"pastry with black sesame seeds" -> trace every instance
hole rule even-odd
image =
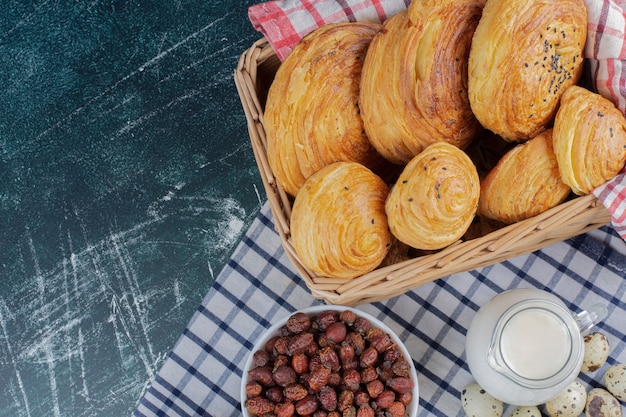
[[[556,113],[561,96],[567,87],[577,84],[583,71],[583,52],[586,40],[587,26],[587,11],[583,0],[488,0],[473,38],[469,58],[468,94],[472,110],[482,125],[510,142],[523,142],[536,136],[550,125]]]
[[[302,263],[316,275],[326,277],[352,279],[372,271],[380,265],[390,250],[394,240],[389,230],[384,206],[389,190],[387,184],[369,169],[356,162],[336,162],[321,169],[307,179],[294,200],[290,221],[292,242],[295,251]]]
[[[574,193],[578,195],[587,195],[595,188],[615,177],[623,168],[626,163],[626,119],[619,109],[609,100],[598,94],[579,86],[571,86],[565,92],[561,100],[561,104],[555,119],[553,137],[555,153],[563,182],[569,185]]]
[[[438,142],[429,146],[408,163],[390,192],[385,207],[391,233],[402,242],[416,249],[427,250],[435,250],[443,248],[457,241],[467,231],[475,216],[480,192],[480,181],[475,165],[463,150],[446,142]]]

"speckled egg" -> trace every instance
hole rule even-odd
[[[585,417],[621,417],[622,415],[620,402],[609,392],[602,388],[593,388],[587,395],[587,399],[585,411]]]
[[[521,406],[514,409],[511,415],[511,417],[541,417],[541,413],[538,407],[534,406]]]
[[[592,372],[598,370],[607,360],[609,353],[609,342],[607,337],[603,334],[599,332],[594,332],[584,336],[584,357],[581,369],[582,372]]]
[[[626,364],[616,364],[609,367],[606,372],[604,378],[604,384],[609,392],[619,400],[622,401],[626,401]]]
[[[586,390],[582,383],[576,380],[569,385],[563,392],[556,397],[546,403],[546,410],[551,417],[578,417],[584,411],[587,398]]]
[[[495,398],[484,390],[481,386],[476,383],[471,383],[464,387],[461,394],[462,407],[468,417],[501,417],[503,413],[503,402]]]

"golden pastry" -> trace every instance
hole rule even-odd
[[[553,133],[552,129],[548,129],[529,141],[519,144],[505,154],[481,183],[481,193],[479,203],[478,214],[507,224],[514,223],[532,217],[558,205],[566,199],[571,190],[561,179],[552,143]]]
[[[295,196],[306,178],[324,166],[337,161],[356,161],[375,169],[382,163],[383,159],[370,144],[365,133],[358,105],[359,83],[364,53],[374,35],[382,28],[381,24],[360,22],[325,25],[304,37],[281,64],[269,89],[264,116],[264,125],[266,133],[268,161],[277,181],[287,193]]]
[[[308,178],[296,196],[292,209],[291,220],[291,232],[294,248],[299,258],[308,269],[321,276],[340,278],[354,278],[369,272],[379,266],[389,251],[393,239],[389,231],[385,211],[385,203],[389,190],[387,185],[374,173],[359,163],[353,162],[337,162],[324,167]]]
[[[405,11],[395,15],[384,22],[382,31],[375,36],[368,50],[363,67],[360,97],[361,114],[368,137],[376,149],[387,159],[398,164],[405,164],[427,146],[438,141],[445,141],[462,148],[468,145],[481,128],[470,108],[467,93],[467,63],[473,32],[479,20],[485,0],[414,0]]]
[[[474,113],[483,126],[512,142],[522,142],[536,136],[551,123],[556,113],[560,97],[566,88],[577,83],[583,70],[583,51],[586,39],[587,25],[587,15],[584,0],[488,0],[473,38],[469,59],[469,75],[468,84],[470,104]]]
[[[562,180],[571,187],[572,191],[578,195],[588,194],[596,187],[603,184],[617,175],[622,169],[626,161],[626,120],[618,108],[609,100],[582,87],[572,86],[567,89],[562,98],[560,106],[554,122],[554,148]]]
[[[385,208],[391,233],[398,239],[413,248],[427,250],[440,249],[458,240],[468,229],[475,215],[480,193],[480,182],[476,168],[466,153],[455,146],[445,142],[439,142],[429,146],[408,163],[390,192]]]

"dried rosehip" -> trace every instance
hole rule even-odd
[[[365,349],[360,356],[359,363],[362,368],[374,366],[378,359],[378,351],[372,346]]]
[[[346,325],[351,326],[353,325],[357,317],[357,315],[351,310],[345,310],[340,313],[340,320],[344,322]]]
[[[277,404],[275,408],[276,417],[291,417],[294,415],[295,411],[295,405],[291,402],[285,402],[283,403]]]
[[[297,413],[304,416],[310,415],[314,413],[318,408],[318,403],[317,398],[313,395],[307,395],[306,397],[296,402],[295,407]]]
[[[319,354],[314,354],[316,355],[311,356],[309,360],[309,371],[314,371],[318,369],[323,366]]]
[[[287,365],[290,363],[290,359],[287,355],[281,354],[277,355],[276,355],[274,360],[273,367],[273,373],[278,367],[282,366]]]
[[[356,391],[354,397],[354,404],[358,407],[364,404],[368,404],[370,401],[370,397],[368,393],[364,391]]]
[[[369,339],[370,341],[370,345],[374,347],[377,351],[381,353],[393,345],[393,342],[389,336],[389,335],[385,334],[381,334]]]
[[[341,373],[337,372],[331,372],[328,382],[328,385],[332,387],[336,387],[340,385],[342,381]]]
[[[337,394],[335,390],[325,385],[320,391],[318,395],[319,402],[324,410],[329,411],[334,411],[337,407],[338,401]]]
[[[263,389],[261,385],[257,382],[249,382],[247,383],[246,384],[246,394],[248,397],[252,397],[261,395]]]
[[[384,382],[388,381],[390,379],[394,376],[392,369],[391,371],[391,366],[388,362],[384,362],[382,365],[377,367],[376,369],[379,376],[379,379]]]
[[[396,399],[396,395],[393,391],[387,390],[383,390],[378,396],[375,401],[377,408],[381,408],[384,409],[389,407]]]
[[[352,391],[356,391],[360,388],[361,378],[360,373],[355,369],[352,370],[344,371],[343,375],[344,385],[347,389]]]
[[[375,417],[375,415],[374,411],[368,404],[364,404],[357,409],[357,412],[356,416],[359,417]]]
[[[342,413],[344,412],[354,404],[354,399],[355,395],[353,391],[348,390],[344,390],[339,393],[338,400],[337,410]]]
[[[340,345],[339,352],[339,357],[342,363],[345,364],[350,362],[354,360],[355,356],[355,353],[354,348],[351,344],[347,343]]]
[[[332,347],[329,346],[322,348],[319,352],[320,361],[324,367],[328,368],[332,371],[337,371],[340,366],[339,359],[335,350]]]
[[[338,321],[339,316],[337,312],[331,310],[327,310],[320,313],[315,321],[316,327],[322,332],[326,330],[329,325],[337,321]]]
[[[361,334],[353,332],[349,332],[351,333],[348,333],[345,340],[349,344],[353,347],[354,351],[357,356],[361,354],[365,348],[365,340]]]
[[[289,343],[290,345],[290,338],[287,336],[282,336],[284,337],[280,337],[275,341],[274,346],[274,354],[287,354]]]
[[[354,331],[362,335],[366,334],[370,328],[370,324],[368,320],[362,317],[357,317],[352,327]]]
[[[388,348],[384,353],[383,360],[392,363],[404,357],[398,346],[394,344],[394,345]]]
[[[308,395],[308,391],[304,385],[297,383],[285,387],[283,391],[285,398],[291,401],[297,401],[302,399]]]
[[[371,398],[377,398],[384,390],[384,384],[379,380],[375,380],[366,384],[366,387],[367,391]]]
[[[387,414],[386,415],[390,417],[403,417],[405,414],[406,408],[403,403],[398,402],[394,402],[391,406],[387,408],[386,412]]]
[[[286,324],[286,328],[292,333],[296,334],[304,331],[308,331],[311,326],[311,322],[310,317],[306,314],[302,312],[297,312],[289,317]]]
[[[378,374],[376,370],[372,367],[367,367],[361,370],[361,380],[363,383],[367,383],[372,381],[378,378]]]
[[[272,377],[275,383],[282,387],[286,387],[288,385],[295,383],[297,380],[297,375],[295,371],[290,366],[286,365],[280,365],[273,371]]]
[[[300,375],[306,373],[309,369],[309,357],[304,353],[298,353],[292,356],[291,365],[295,372]]]
[[[295,335],[290,340],[287,349],[287,354],[293,355],[297,353],[305,353],[311,344],[315,343],[314,335],[308,332]]]
[[[387,386],[397,393],[401,394],[409,392],[413,389],[413,381],[408,377],[397,376],[391,378],[386,382]]]
[[[253,397],[248,399],[244,402],[245,406],[251,414],[256,415],[263,415],[274,411],[275,405],[269,400],[265,398],[261,397]]]
[[[411,403],[412,399],[412,392],[405,392],[407,393],[403,393],[398,396],[398,401],[407,406]]]
[[[274,404],[279,403],[284,401],[284,396],[283,391],[281,387],[275,386],[267,389],[265,393],[265,398],[266,398],[274,403]]]
[[[268,366],[261,367],[255,368],[249,371],[248,376],[251,381],[254,381],[266,387],[274,385],[274,382],[272,376],[272,369]]]
[[[264,366],[269,362],[270,358],[270,357],[269,353],[265,350],[259,350],[255,352],[254,351],[252,362],[252,368],[254,368]]]
[[[335,322],[329,325],[326,329],[326,336],[329,341],[336,343],[341,343],[346,338],[347,332],[346,326],[343,322],[339,321],[340,322]]]
[[[274,352],[275,344],[279,338],[279,336],[275,336],[273,337],[272,337],[266,342],[264,346],[264,350],[270,354],[271,354]]]
[[[309,376],[308,383],[309,387],[313,392],[317,392],[321,390],[321,388],[327,385],[331,374],[331,370],[323,366],[311,372]]]
[[[411,368],[410,364],[405,360],[404,359],[400,359],[398,360],[392,364],[391,368],[394,374],[398,376],[408,377],[410,376]]]

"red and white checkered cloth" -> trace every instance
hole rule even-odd
[[[596,89],[600,94],[609,99],[626,115],[626,0],[585,0],[588,12],[588,37],[584,54],[590,63],[592,80]],[[608,209],[612,217],[612,223],[616,231],[626,240],[626,168],[612,180],[603,185],[596,188],[593,193]]]
[[[387,18],[407,8],[411,0],[274,0],[252,6],[248,10],[249,18],[254,28],[263,34],[274,49],[279,59],[283,60],[302,37],[326,23],[357,21],[383,22]],[[584,0],[588,10],[588,40],[586,45],[585,54],[590,63],[592,79],[598,92],[612,101],[626,115],[626,0]],[[611,211],[613,227],[626,241],[626,168],[617,177],[594,190],[593,194]]]
[[[263,34],[274,49],[279,59],[283,60],[302,37],[324,24],[356,21],[383,22],[387,18],[407,8],[411,0],[277,0],[251,6],[248,11],[249,18],[254,28]]]

